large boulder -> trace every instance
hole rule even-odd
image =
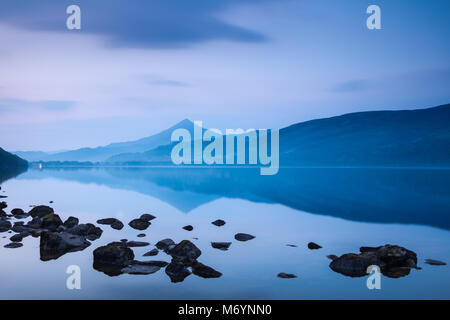
[[[71,216],[62,224],[67,228],[67,229],[72,228],[78,225],[79,223],[79,219],[75,217]]]
[[[83,250],[92,244],[83,236],[79,236],[64,232],[56,233],[58,232],[42,232],[40,238],[40,255],[42,261],[46,261],[56,259],[69,252],[74,252]]]
[[[172,260],[172,262],[166,267],[165,272],[169,277],[171,280],[171,282],[175,283],[184,281],[185,278],[191,274],[191,273],[184,264],[177,261]]]
[[[123,273],[122,269],[126,267],[131,264],[134,258],[134,252],[129,248],[122,242],[112,242],[105,246],[100,247],[94,250],[93,254],[94,256],[94,269],[103,272],[108,275],[113,276],[119,275]]]
[[[200,277],[205,278],[218,278],[222,276],[222,273],[219,272],[214,269],[199,262],[195,262],[192,266],[192,273]]]
[[[168,238],[166,239],[160,240],[156,245],[157,248],[166,252],[170,251],[174,246],[175,248],[175,243],[172,239]]]
[[[42,221],[41,228],[46,229],[50,231],[56,231],[58,227],[63,225],[63,223],[59,216],[57,214],[51,213],[47,215],[46,214],[43,218],[42,216]]]
[[[29,212],[29,215],[32,217],[37,217],[41,218],[49,214],[55,213],[54,212],[53,208],[43,205],[39,205],[41,206],[36,206],[32,208]]]
[[[179,243],[172,249],[169,252],[173,259],[184,264],[189,266],[193,264],[201,254],[201,250],[197,247],[191,241],[187,240],[184,240]]]

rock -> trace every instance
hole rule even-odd
[[[29,235],[30,234],[25,232],[23,233],[16,234],[10,237],[10,241],[13,242],[20,242],[24,239],[23,238]]]
[[[189,266],[192,265],[201,254],[202,253],[200,249],[196,247],[193,243],[188,240],[184,240],[179,243],[172,249],[168,252],[172,257],[174,261],[175,260],[181,262],[184,264]]]
[[[122,269],[121,268],[121,272],[129,274],[138,275],[146,275],[154,273],[160,270],[162,268],[161,267],[143,264],[137,263],[130,265]]]
[[[218,227],[225,225],[226,222],[223,220],[219,219],[212,222],[212,224],[216,226],[220,226]]]
[[[323,247],[313,242],[309,242],[307,246],[308,246],[309,249],[314,250],[322,248]]]
[[[21,243],[17,242],[14,242],[10,243],[4,246],[4,248],[12,248],[12,249],[21,247],[24,245]]]
[[[135,219],[131,221],[130,220],[129,226],[137,230],[146,230],[151,223],[149,221],[141,219]]]
[[[292,244],[288,244],[285,246],[293,247],[297,247],[297,245]]]
[[[23,210],[19,208],[16,208],[11,210],[11,214],[14,216],[27,216],[27,215]]]
[[[12,225],[10,221],[3,219],[5,218],[0,218],[0,232],[5,232],[11,229]]]
[[[218,278],[222,276],[222,273],[219,272],[214,269],[199,262],[195,262],[192,266],[192,273],[203,278]]]
[[[255,238],[255,237],[249,234],[243,233],[239,233],[235,235],[235,239],[239,241],[247,241]]]
[[[171,249],[175,246],[175,242],[171,239],[164,239],[160,241],[156,244],[156,246],[157,248],[166,252]]]
[[[29,212],[29,215],[34,218],[34,217],[38,217],[41,218],[49,214],[55,213],[54,212],[54,211],[51,207],[43,205],[39,205],[41,206],[36,206],[32,208]]]
[[[425,263],[426,263],[430,265],[437,266],[442,266],[446,265],[446,263],[438,260],[430,259],[425,259]]]
[[[63,255],[70,252],[74,252],[83,250],[92,244],[83,236],[79,236],[75,235],[65,232],[58,233],[54,232],[42,232],[40,239],[40,255],[42,261],[46,261],[54,259],[57,259]]]
[[[417,268],[417,257],[415,253],[402,247],[386,244],[388,245],[373,248],[371,247],[361,247],[362,252],[360,254],[348,253],[336,258],[330,263],[329,267],[334,271],[350,277],[359,277],[367,275],[367,268],[372,265],[376,265],[380,268],[383,275],[393,278],[397,278],[409,274],[411,268]]]
[[[156,218],[156,217],[150,214],[142,214],[139,219],[142,220],[144,220],[148,222]]]
[[[40,218],[36,216],[30,221],[25,225],[29,228],[36,229],[40,229],[42,225],[42,222]]]
[[[46,214],[43,218],[42,216],[42,222],[41,227],[50,231],[55,231],[58,227],[63,225],[63,223],[59,216],[57,214],[51,213],[47,215]]]
[[[160,252],[156,249],[153,249],[149,251],[144,254],[143,256],[154,256],[158,254]]]
[[[75,217],[71,216],[63,223],[64,227],[66,227],[68,229],[72,228],[78,225],[79,223],[79,219]]]
[[[282,272],[283,273],[279,273],[277,276],[277,277],[285,279],[288,279],[297,278],[297,276],[293,274],[290,274]]]
[[[79,224],[72,228],[68,229],[67,228],[67,232],[75,235],[81,236],[85,236],[88,239],[92,241],[93,241],[100,238],[102,234],[103,230],[90,223],[86,223],[88,224]]]
[[[137,237],[141,238],[146,236],[146,234],[142,233],[140,234],[138,234]]]
[[[126,244],[127,247],[142,247],[150,245],[151,244],[147,242],[133,241],[128,241]]]
[[[116,230],[120,230],[123,229],[124,225],[121,221],[118,220],[114,222],[110,225],[111,227],[112,228]]]
[[[134,254],[132,250],[126,246],[123,242],[112,242],[105,246],[102,246],[94,250],[93,254],[94,256],[94,269],[103,272],[108,275],[112,276],[116,276],[123,273],[122,269],[130,265],[134,258]]]
[[[211,242],[211,246],[216,249],[222,250],[223,251],[227,251],[231,244],[231,242]]]
[[[338,258],[336,255],[330,254],[332,255],[327,255],[327,258],[331,260],[334,260]]]
[[[7,208],[7,203],[3,201],[1,202],[0,203],[0,210],[3,209]]]
[[[185,226],[184,225],[183,229],[188,231],[192,231],[193,230],[193,226],[189,225]]]
[[[184,281],[185,278],[191,274],[191,273],[184,264],[176,261],[171,260],[173,261],[167,266],[165,270],[166,274],[170,277],[171,281],[171,282],[175,283]]]

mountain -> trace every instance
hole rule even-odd
[[[40,151],[15,151],[12,153],[28,161],[39,161],[49,156],[49,153],[44,152]]]
[[[334,117],[314,120],[295,124],[280,130],[280,166],[450,166],[450,104],[440,106],[426,109],[391,111],[375,111],[352,113]],[[154,148],[145,152],[120,154],[108,159],[109,162],[132,162],[171,163],[170,154],[174,144]]]
[[[144,152],[155,148],[161,145],[168,145],[171,141],[171,135],[174,130],[181,128],[189,130],[192,130],[193,124],[190,120],[186,119],[173,126],[157,134],[134,141],[113,143],[108,145],[95,148],[84,148],[52,154],[47,154],[43,153],[39,155],[35,153],[30,157],[30,161],[85,161],[100,162],[104,161],[110,157],[118,154],[127,153],[135,153]]]
[[[0,183],[15,176],[24,171],[28,168],[28,163],[24,160],[17,156],[8,152],[1,148],[0,149]]]
[[[351,113],[340,116],[299,123],[280,130],[280,161],[281,165],[342,166],[450,166],[450,104],[426,109],[391,111],[378,111]]]

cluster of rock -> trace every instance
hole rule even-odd
[[[397,278],[405,276],[409,274],[411,269],[419,269],[417,266],[417,257],[416,253],[403,247],[387,244],[386,245],[377,247],[360,247],[360,254],[350,253],[345,254],[338,257],[332,256],[332,261],[329,266],[334,271],[350,277],[360,277],[368,275],[368,267],[374,265],[379,267],[383,275],[393,278]]]
[[[124,273],[131,274],[142,274],[140,275],[152,274],[165,267],[165,272],[170,278],[172,282],[182,282],[188,275],[193,274],[205,278],[217,278],[221,276],[221,273],[197,261],[198,258],[201,254],[201,250],[188,240],[184,240],[177,244],[172,239],[165,239],[158,242],[156,247],[172,257],[170,263],[163,261],[137,261],[133,251],[130,247],[130,242],[113,242],[94,250],[94,268],[110,276],[117,276]],[[144,255],[148,256],[157,254],[157,248]]]

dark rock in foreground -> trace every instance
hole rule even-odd
[[[225,251],[230,247],[231,243],[232,242],[211,242],[211,245],[213,248]]]
[[[417,268],[417,257],[416,253],[402,247],[388,244],[388,245],[377,247],[360,247],[361,254],[347,253],[332,261],[329,266],[334,271],[350,277],[359,277],[367,275],[367,268],[372,265],[378,266],[381,270],[382,274],[388,277],[395,278],[401,277],[409,274],[411,268]]]
[[[16,217],[18,216],[22,218],[22,217],[26,217],[29,215],[23,211],[25,210],[23,210],[19,208],[16,208],[11,210],[11,214]]]
[[[98,224],[106,225],[110,225],[110,227],[116,230],[120,230],[124,227],[123,223],[119,220],[115,218],[107,218],[98,220],[97,221]]]
[[[446,265],[446,263],[438,260],[430,259],[425,259],[425,263],[430,265],[437,266],[442,266]]]
[[[58,232],[42,232],[40,239],[40,256],[42,261],[46,261],[54,259],[57,259],[63,255],[70,252],[74,252],[83,250],[92,244],[83,236],[79,236],[64,232],[56,233]]]
[[[212,222],[212,224],[216,226],[220,226],[218,227],[225,225],[226,222],[223,220],[219,219]]]
[[[314,250],[322,248],[323,247],[313,242],[309,242],[308,245],[307,245],[310,250]]]
[[[146,236],[146,234],[142,233],[140,234],[138,234],[137,237],[141,238]]]
[[[184,225],[183,229],[188,231],[192,231],[193,230],[193,226],[189,225],[185,226]]]
[[[5,232],[11,229],[12,225],[10,221],[3,219],[5,218],[0,218],[0,232]]]
[[[42,217],[41,222],[41,228],[46,229],[50,231],[56,231],[58,227],[63,225],[63,223],[59,216],[57,214],[51,213]]]
[[[129,222],[129,226],[137,230],[146,230],[151,223],[149,221],[141,219],[135,219]]]
[[[144,254],[143,256],[155,256],[160,252],[156,249],[153,249],[149,251]]]
[[[239,233],[235,235],[235,239],[239,241],[247,241],[255,238],[256,237],[249,234],[243,233]]]
[[[88,224],[81,224],[77,225],[73,228],[67,229],[67,232],[73,234],[73,235],[84,236],[88,239],[92,241],[93,241],[100,238],[103,232],[103,230],[90,223],[86,223]]]
[[[23,244],[18,242],[14,242],[10,243],[4,246],[4,248],[12,248],[10,249],[18,248],[23,246]]]
[[[54,212],[53,208],[43,205],[39,205],[41,206],[36,206],[32,208],[29,212],[29,215],[34,218],[35,217],[37,217],[41,218],[49,214],[55,213]]]
[[[134,258],[134,254],[132,250],[126,246],[123,242],[112,242],[105,246],[100,247],[94,250],[93,254],[94,258],[93,268],[104,273],[110,276],[116,276],[122,274],[122,269],[130,265]]]
[[[297,247],[297,245],[292,244],[288,244],[285,246],[293,247]]]
[[[283,273],[279,273],[277,276],[277,277],[285,279],[288,279],[297,278],[297,276],[293,274],[290,274],[282,272]]]

